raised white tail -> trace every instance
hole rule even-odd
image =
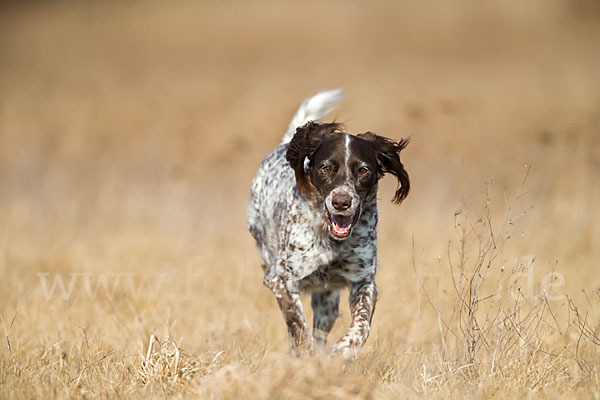
[[[302,126],[309,121],[314,121],[320,119],[334,109],[339,101],[343,98],[343,93],[342,89],[335,89],[333,90],[323,91],[303,101],[290,123],[287,131],[283,137],[281,144],[290,142],[296,132],[296,128]]]

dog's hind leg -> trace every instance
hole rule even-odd
[[[324,348],[326,343],[327,337],[339,315],[339,291],[321,291],[317,292],[313,292],[311,296],[311,306],[313,310],[313,337],[319,348]]]

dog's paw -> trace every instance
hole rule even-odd
[[[292,344],[290,351],[292,356],[297,357],[307,357],[314,356],[316,352],[317,347],[311,337],[300,343]]]
[[[357,346],[352,340],[348,340],[349,338],[344,337],[334,345],[332,347],[331,351],[331,355],[335,357],[340,355],[346,361],[352,361],[357,358],[360,351],[361,346]]]

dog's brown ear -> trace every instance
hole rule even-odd
[[[296,186],[299,194],[305,193],[310,199],[314,191],[314,187],[310,181],[309,173],[305,168],[305,160],[308,158],[310,170],[310,161],[313,155],[327,135],[339,131],[341,124],[335,123],[325,123],[321,124],[311,121],[302,126],[297,128],[295,134],[290,143],[286,154],[286,158],[292,168],[294,169],[296,178]]]
[[[410,180],[408,174],[400,160],[399,152],[409,144],[409,139],[401,139],[398,143],[392,140],[375,134],[371,132],[367,132],[357,135],[357,136],[370,142],[375,150],[378,166],[378,177],[382,177],[384,174],[389,173],[395,176],[398,181],[398,186],[394,196],[391,201],[396,204],[400,204],[408,195],[410,188]]]

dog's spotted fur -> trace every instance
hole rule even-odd
[[[288,330],[293,349],[298,352],[312,351],[315,343],[323,348],[338,315],[339,289],[350,287],[349,301],[352,321],[346,333],[333,347],[333,351],[350,358],[362,347],[368,336],[377,297],[375,278],[377,267],[377,182],[386,172],[395,175],[400,183],[393,201],[399,204],[409,191],[409,179],[399,159],[399,153],[408,143],[404,140],[397,142],[369,133],[355,136],[342,132],[339,124],[322,124],[310,122],[323,116],[341,96],[340,90],[320,93],[304,102],[296,114],[282,143],[263,160],[253,181],[248,216],[248,228],[256,240],[264,272],[264,284],[273,292],[282,311]],[[311,305],[314,311],[313,332],[311,336],[300,297],[300,291],[312,291]]]

